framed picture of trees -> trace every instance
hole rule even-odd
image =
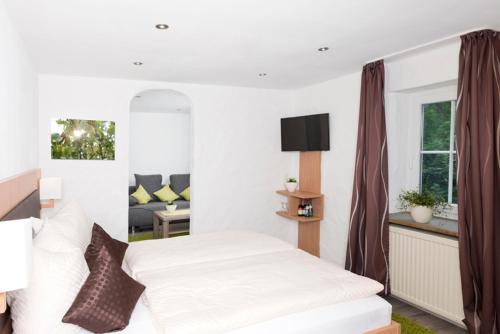
[[[53,119],[51,122],[51,159],[74,160],[115,160],[115,122],[111,121],[91,120],[65,119]]]

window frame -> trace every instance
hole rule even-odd
[[[421,158],[423,125],[422,118],[423,114],[422,109],[424,104],[435,103],[446,101],[457,101],[457,85],[456,81],[442,83],[441,84],[404,92],[405,97],[403,101],[407,101],[408,118],[409,126],[408,131],[407,154],[408,160],[407,165],[406,182],[404,182],[406,189],[420,189],[421,181],[421,170],[422,156]],[[457,204],[450,204],[449,208],[445,210],[438,216],[451,219],[458,219],[458,211]],[[410,126],[413,124],[418,124],[418,126]],[[456,121],[456,109],[454,115]],[[444,153],[449,153],[449,151],[444,151]]]
[[[448,100],[437,101],[422,103],[420,107],[421,111],[420,140],[420,159],[419,182],[419,189],[422,190],[423,162],[423,156],[426,154],[448,154],[448,187],[447,202],[451,205],[455,205],[458,203],[453,203],[453,186],[454,158],[457,154],[455,142],[455,135],[456,129],[455,125],[456,117],[456,99]],[[426,105],[438,103],[444,103],[449,101],[451,105],[450,108],[451,111],[450,116],[450,133],[448,150],[423,150],[424,140],[425,119],[424,114]]]

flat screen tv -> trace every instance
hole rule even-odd
[[[282,118],[281,121],[281,141],[282,151],[327,151],[330,149],[329,132],[329,113],[320,114],[296,117]]]

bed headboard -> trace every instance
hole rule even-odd
[[[20,219],[32,217],[39,218],[41,209],[39,191],[39,182],[41,174],[40,169],[33,169],[6,179],[0,180],[0,222],[6,220]],[[4,314],[0,314],[0,334],[12,334],[12,328],[9,315],[9,310]]]

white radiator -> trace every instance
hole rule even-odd
[[[462,319],[464,318],[459,267],[458,240],[451,238],[443,237],[390,225],[390,262],[391,290],[393,295],[462,326]]]

